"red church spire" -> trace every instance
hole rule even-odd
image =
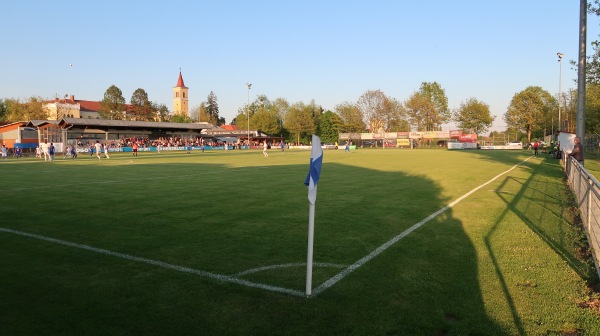
[[[180,70],[179,76],[176,87],[185,87],[181,72]]]

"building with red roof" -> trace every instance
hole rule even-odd
[[[76,100],[74,95],[63,98],[57,98],[51,101],[47,101],[44,106],[47,110],[49,120],[59,120],[63,118],[75,118],[96,119],[100,119],[100,102],[96,101],[82,100]],[[128,106],[126,103],[126,109]]]
[[[101,119],[100,111],[101,107],[99,101],[82,100],[76,99],[74,95],[66,96],[62,98],[57,98],[45,102],[44,107],[47,111],[49,120],[60,120],[64,118]],[[174,113],[189,116],[188,94],[189,88],[185,86],[181,71],[180,71],[176,86],[173,89],[173,99]],[[123,119],[127,119],[129,112],[134,110],[133,106],[129,104],[125,104],[123,115]]]

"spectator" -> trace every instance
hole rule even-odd
[[[574,141],[574,147],[569,156],[574,158],[576,160],[583,166],[584,166],[584,152],[583,147],[581,143],[581,138],[575,136]]]

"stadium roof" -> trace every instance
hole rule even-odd
[[[139,121],[116,120],[100,119],[69,118],[68,118],[64,118],[59,122],[62,124],[66,124],[76,126],[106,127],[127,128],[149,128],[172,129],[180,129],[197,130],[212,129],[213,125],[205,122],[195,123],[181,123],[161,122]]]
[[[48,124],[59,124],[59,121],[57,120],[31,120],[27,122],[26,126],[30,126],[37,127],[41,125]]]

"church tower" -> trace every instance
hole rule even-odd
[[[185,116],[189,116],[188,101],[188,87],[185,87],[181,72],[180,70],[178,81],[176,86],[173,89],[174,97],[173,95],[174,109],[174,114],[181,114]]]

